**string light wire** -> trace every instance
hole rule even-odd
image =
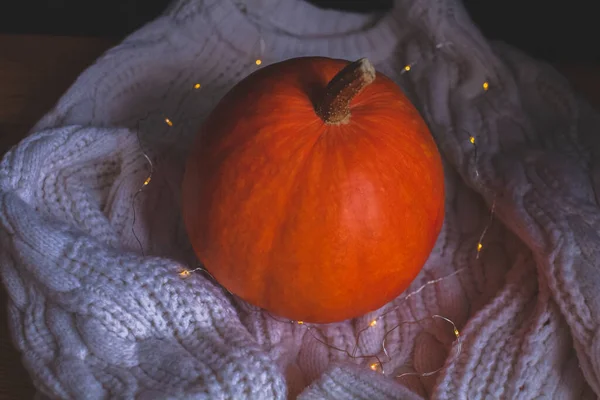
[[[424,60],[416,60],[405,65],[400,72],[401,75],[405,75],[404,74],[409,72],[418,64],[419,64],[424,61],[431,61],[437,54],[434,52],[430,57]],[[435,47],[436,51],[444,48],[453,46],[453,43],[449,41],[444,41],[446,42],[441,42],[436,44]]]
[[[494,193],[494,199],[493,197],[492,203],[489,214],[488,221],[483,230],[479,238],[477,245],[477,250],[476,259],[479,259],[480,257],[481,252],[483,248],[483,241],[487,233],[493,222],[495,213],[496,203],[496,196]]]
[[[483,242],[488,232],[492,225],[494,218],[495,214],[496,202],[496,195],[494,192],[492,203],[490,209],[488,220],[481,233],[478,240],[476,247],[476,259],[479,259],[484,246]],[[473,146],[474,156],[474,168],[475,176],[479,179],[479,171],[477,166],[479,157],[478,152],[478,147],[476,137],[468,132],[464,131],[468,136],[469,143]],[[483,86],[484,90],[489,90],[485,87],[489,88],[489,83],[486,81]]]
[[[406,321],[402,321],[385,332],[378,352],[370,354],[356,354],[359,347],[362,335],[370,329],[377,326],[379,320],[383,319],[390,312],[398,308],[401,304],[397,304],[392,310],[388,310],[379,316],[373,319],[364,327],[357,332],[355,343],[351,351],[346,348],[342,348],[331,344],[317,336],[316,332],[323,337],[327,337],[316,324],[307,324],[303,321],[282,320],[265,311],[264,314],[277,322],[303,325],[315,340],[328,348],[345,354],[352,359],[374,359],[376,362],[369,365],[370,368],[385,374],[384,362],[379,355],[382,353],[387,357],[387,362],[391,362],[392,358],[387,347],[387,339],[390,334],[401,326],[411,324],[418,324],[428,320],[439,319],[449,323],[452,327],[455,338],[456,348],[456,354],[454,358],[458,357],[462,349],[460,333],[456,324],[449,318],[436,314],[416,320]],[[411,297],[419,293],[427,287],[439,283],[452,277],[466,269],[462,268],[454,272],[445,276],[432,280],[426,282],[416,290],[408,294],[401,299],[401,303],[404,304]],[[403,374],[396,377],[398,378],[409,375],[424,377],[433,375],[441,371],[442,367],[435,370],[422,373],[412,372]],[[257,308],[256,311],[264,311]]]
[[[460,333],[456,324],[449,318],[436,314],[416,320],[406,321],[400,322],[384,333],[383,339],[378,352],[370,354],[356,354],[360,346],[360,342],[362,335],[370,329],[378,326],[378,321],[382,319],[391,312],[397,309],[409,299],[422,291],[429,286],[434,285],[451,278],[465,270],[465,268],[461,268],[449,274],[426,282],[418,288],[400,299],[400,303],[382,313],[381,315],[373,319],[364,327],[357,332],[356,339],[351,350],[330,344],[319,336],[326,337],[317,324],[308,324],[303,321],[288,320],[277,317],[267,311],[257,307],[250,306],[252,312],[260,313],[277,322],[287,324],[303,326],[313,339],[330,349],[345,354],[351,359],[373,359],[377,361],[369,365],[370,369],[385,373],[384,362],[379,355],[382,353],[386,356],[388,362],[392,361],[392,358],[387,347],[387,337],[394,331],[404,325],[413,324],[418,324],[428,320],[437,319],[443,320],[451,325],[455,336],[456,350],[455,358],[459,357],[462,347]],[[208,270],[203,267],[197,267],[191,270],[184,269],[179,272],[179,276],[183,278],[187,278],[194,272],[200,272],[208,275],[211,280],[218,283],[214,277]],[[435,370],[423,373],[411,372],[396,376],[399,378],[409,375],[419,376],[424,377],[433,375],[441,371],[442,367]],[[231,295],[236,296],[225,288],[222,288]]]
[[[137,242],[141,253],[144,257],[144,249],[140,239],[137,234],[135,230],[135,225],[137,220],[137,216],[135,204],[137,198],[151,182],[153,177],[155,168],[153,163],[150,157],[145,150],[141,140],[140,133],[140,128],[141,122],[146,120],[149,116],[148,112],[144,117],[137,121],[136,128],[136,138],[141,152],[147,163],[149,170],[148,174],[142,184],[139,188],[134,194],[132,198],[132,208],[133,212],[131,232]]]
[[[462,351],[462,342],[460,334],[456,324],[450,319],[446,317],[439,315],[435,314],[430,317],[415,321],[410,321],[403,323],[416,323],[423,322],[429,319],[439,319],[448,323],[452,326],[454,336],[455,336],[456,349],[456,353],[451,362],[457,359],[460,355]],[[432,376],[436,374],[441,371],[444,367],[442,366],[435,370],[422,373],[414,372],[406,372],[396,376],[397,380],[407,376],[427,377]],[[389,355],[385,346],[386,340],[387,335],[402,325],[402,323],[396,326],[387,332],[384,336],[383,342],[382,346],[387,357],[391,360],[391,358]]]

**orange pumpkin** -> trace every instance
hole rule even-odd
[[[367,59],[354,62],[317,57],[307,57],[287,60],[258,70],[236,85],[219,103],[205,122],[193,146],[187,165],[182,188],[183,216],[193,248],[206,268],[224,287],[244,300],[282,317],[316,323],[328,323],[356,317],[379,308],[402,293],[420,271],[433,247],[443,222],[444,206],[444,175],[440,156],[435,143],[419,113],[402,92],[390,79],[376,72]]]

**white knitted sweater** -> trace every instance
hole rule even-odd
[[[486,42],[456,0],[397,0],[394,10],[384,15],[356,15],[320,10],[300,0],[178,0],[163,15],[102,56],[76,82],[27,138],[5,156],[0,166],[0,263],[2,280],[9,293],[9,314],[14,340],[38,390],[47,397],[69,399],[134,398],[245,399],[414,399],[425,397],[440,399],[586,399],[600,395],[600,210],[598,206],[600,183],[600,117],[572,93],[566,81],[550,68],[507,47]],[[302,55],[321,55],[352,60],[365,56],[406,90],[427,120],[444,157],[447,174],[447,213],[444,228],[427,264],[409,291],[463,268],[463,272],[423,289],[362,335],[357,355],[378,352],[385,332],[399,323],[438,314],[454,320],[461,331],[462,349],[459,353],[449,324],[429,322],[401,325],[386,337],[390,361],[384,356],[384,373],[369,370],[372,359],[356,359],[318,342],[305,326],[281,322],[245,306],[201,274],[180,278],[179,270],[197,265],[179,218],[179,189],[185,152],[201,121],[225,92],[257,67],[253,60],[262,56],[263,65]],[[324,341],[348,350],[373,315],[321,328]],[[141,144],[156,168],[150,184],[136,198],[135,231],[142,243],[143,255],[132,231],[134,216],[131,200],[149,174]],[[476,246],[495,198],[496,215],[478,259]],[[435,376],[395,378],[402,371],[426,372],[444,366]]]

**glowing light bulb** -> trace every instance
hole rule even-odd
[[[147,186],[151,181],[151,176],[149,176],[149,178],[148,176],[144,182],[143,181],[143,186]]]
[[[260,65],[262,64],[262,60],[261,59],[257,59],[255,62],[256,65]]]
[[[167,125],[172,127],[173,126],[173,122],[168,118],[164,118],[166,119],[164,120]]]
[[[475,144],[475,140],[476,141],[474,136],[470,136],[469,139],[469,140],[471,144]]]
[[[487,91],[489,88],[489,82],[487,81],[485,81],[482,86],[484,91]]]
[[[379,362],[375,362],[371,364],[370,363],[369,368],[372,370],[376,372],[383,372],[382,367]]]
[[[404,68],[405,71],[407,72],[411,70],[411,65],[409,64],[407,64]]]
[[[194,89],[199,89],[201,88],[201,84],[199,83],[197,83],[194,85]]]
[[[188,270],[184,270],[179,273],[179,275],[182,277],[186,277],[190,275],[190,271]]]
[[[480,252],[482,250],[483,246],[481,242],[480,241],[477,245],[477,251]]]
[[[378,321],[374,320],[370,322],[369,326],[372,327],[376,326],[377,322]]]

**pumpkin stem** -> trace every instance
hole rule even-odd
[[[367,58],[362,58],[349,64],[334,76],[325,89],[325,91],[320,103],[316,104],[315,110],[318,116],[327,124],[335,124],[348,123],[350,115],[350,101],[367,86],[375,80],[376,74],[375,68]]]

